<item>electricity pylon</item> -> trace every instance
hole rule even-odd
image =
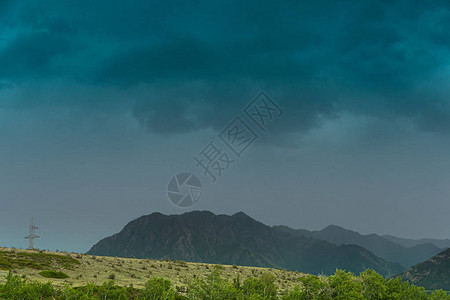
[[[34,250],[35,249],[34,244],[34,239],[39,238],[40,238],[39,236],[35,234],[35,230],[40,228],[34,226],[33,218],[32,216],[29,230],[29,235],[24,238],[29,240],[29,245],[28,249],[30,250]]]

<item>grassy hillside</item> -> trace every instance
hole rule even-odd
[[[55,300],[82,299],[90,300],[107,299],[153,300],[157,299],[176,300],[213,299],[218,300],[241,299],[282,300],[318,299],[328,300],[337,299],[369,299],[450,300],[450,296],[442,290],[435,291],[428,295],[423,287],[418,287],[402,281],[400,277],[387,280],[372,270],[367,270],[358,276],[338,270],[335,274],[328,277],[309,275],[281,270],[263,268],[234,266],[227,265],[223,266],[199,263],[189,263],[181,261],[138,259],[93,256],[73,253],[57,253],[0,248],[0,299],[51,299]]]
[[[114,279],[116,284],[120,286],[132,286],[136,288],[142,288],[147,280],[152,277],[162,277],[170,279],[176,288],[181,291],[185,289],[188,282],[194,278],[206,278],[213,268],[214,264],[194,263],[179,261],[123,258],[87,255],[72,253],[58,253],[43,251],[35,251],[16,249],[0,248],[0,284],[5,282],[5,278],[11,268],[16,275],[32,280],[47,282],[51,280],[56,287],[62,287],[68,285],[75,287],[93,283],[98,286],[110,279]],[[298,283],[298,277],[304,275],[300,273],[282,270],[253,267],[223,265],[222,277],[232,280],[239,274],[240,278],[244,280],[252,276],[258,276],[265,272],[271,272],[277,279],[276,284],[280,291],[291,289]],[[61,272],[68,275],[68,278],[49,278],[38,274],[45,270]]]

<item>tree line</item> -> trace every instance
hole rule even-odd
[[[137,289],[130,287],[122,287],[115,285],[114,280],[110,280],[99,286],[91,284],[75,288],[69,286],[59,289],[55,288],[51,282],[41,283],[17,277],[10,272],[6,278],[6,283],[0,286],[0,299],[29,300],[42,300],[46,299],[71,300],[108,299],[126,300],[130,299],[171,300],[181,299],[194,300],[327,300],[335,299],[339,300],[356,299],[397,300],[450,300],[450,296],[443,290],[438,290],[428,293],[424,288],[405,282],[399,277],[387,280],[373,270],[367,270],[358,276],[338,269],[335,274],[330,276],[318,276],[310,275],[300,276],[297,284],[292,290],[282,292],[277,289],[276,278],[272,273],[266,272],[257,277],[249,277],[242,281],[239,276],[231,280],[221,276],[221,269],[218,265],[205,279],[195,278],[188,284],[186,291],[182,294],[175,289],[169,279],[156,277],[148,280],[143,289]]]

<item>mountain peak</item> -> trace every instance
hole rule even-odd
[[[251,219],[252,218],[248,216],[248,215],[241,211],[237,212],[230,217],[237,218],[247,218]]]
[[[205,210],[201,211],[199,211],[195,210],[195,211],[186,212],[178,216],[193,216],[202,217],[207,216],[209,217],[216,216],[215,214],[210,211]]]
[[[337,225],[331,224],[322,229],[322,231],[331,230],[349,231],[349,230],[343,227]]]
[[[178,215],[169,216],[158,214],[145,216],[128,223],[122,231],[97,243],[88,253],[96,255],[161,259],[166,258],[189,261],[280,268],[318,274],[318,273],[333,274],[336,269],[344,269],[357,273],[363,271],[367,268],[371,268],[384,275],[391,275],[400,273],[403,269],[400,265],[382,260],[366,250],[358,246],[346,246],[342,247],[314,238],[297,237],[268,226],[250,217],[241,211],[231,215],[216,215],[208,211],[193,211]]]

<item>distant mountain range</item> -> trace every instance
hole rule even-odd
[[[384,238],[401,245],[405,247],[412,247],[416,246],[420,244],[432,244],[438,247],[438,248],[445,249],[450,248],[450,239],[417,239],[419,240],[401,238],[389,235],[383,235]]]
[[[441,289],[445,290],[450,291],[450,249],[448,249],[431,258],[426,261],[416,265],[405,271],[402,275],[403,279],[411,282],[417,285],[422,286],[429,290],[436,289]]]
[[[331,225],[319,231],[295,230],[285,226],[274,226],[274,228],[291,234],[297,236],[303,236],[323,240],[338,245],[347,245],[351,244],[360,246],[370,251],[377,256],[386,260],[399,263],[406,268],[426,260],[442,251],[442,249],[430,242],[421,244],[417,241],[403,239],[410,242],[410,246],[406,246],[392,241],[393,237],[387,238],[376,234],[362,235],[360,233],[339,227],[340,226]],[[441,245],[445,245],[445,241],[437,240],[433,240]],[[427,242],[432,240],[423,240]]]
[[[100,241],[89,250],[87,254],[111,256],[162,259],[166,258],[196,262],[217,263],[280,268],[315,274],[333,274],[337,268],[358,273],[368,268],[373,269],[384,276],[389,276],[400,273],[405,269],[398,263],[388,261],[377,256],[370,251],[358,245],[349,245],[339,244],[315,237],[311,234],[301,234],[297,231],[284,227],[271,227],[263,224],[253,219],[241,212],[230,216],[197,211],[178,215],[165,215],[157,213],[141,217],[128,223],[120,232]],[[341,231],[331,227],[324,231],[324,236],[331,241],[332,236]]]

